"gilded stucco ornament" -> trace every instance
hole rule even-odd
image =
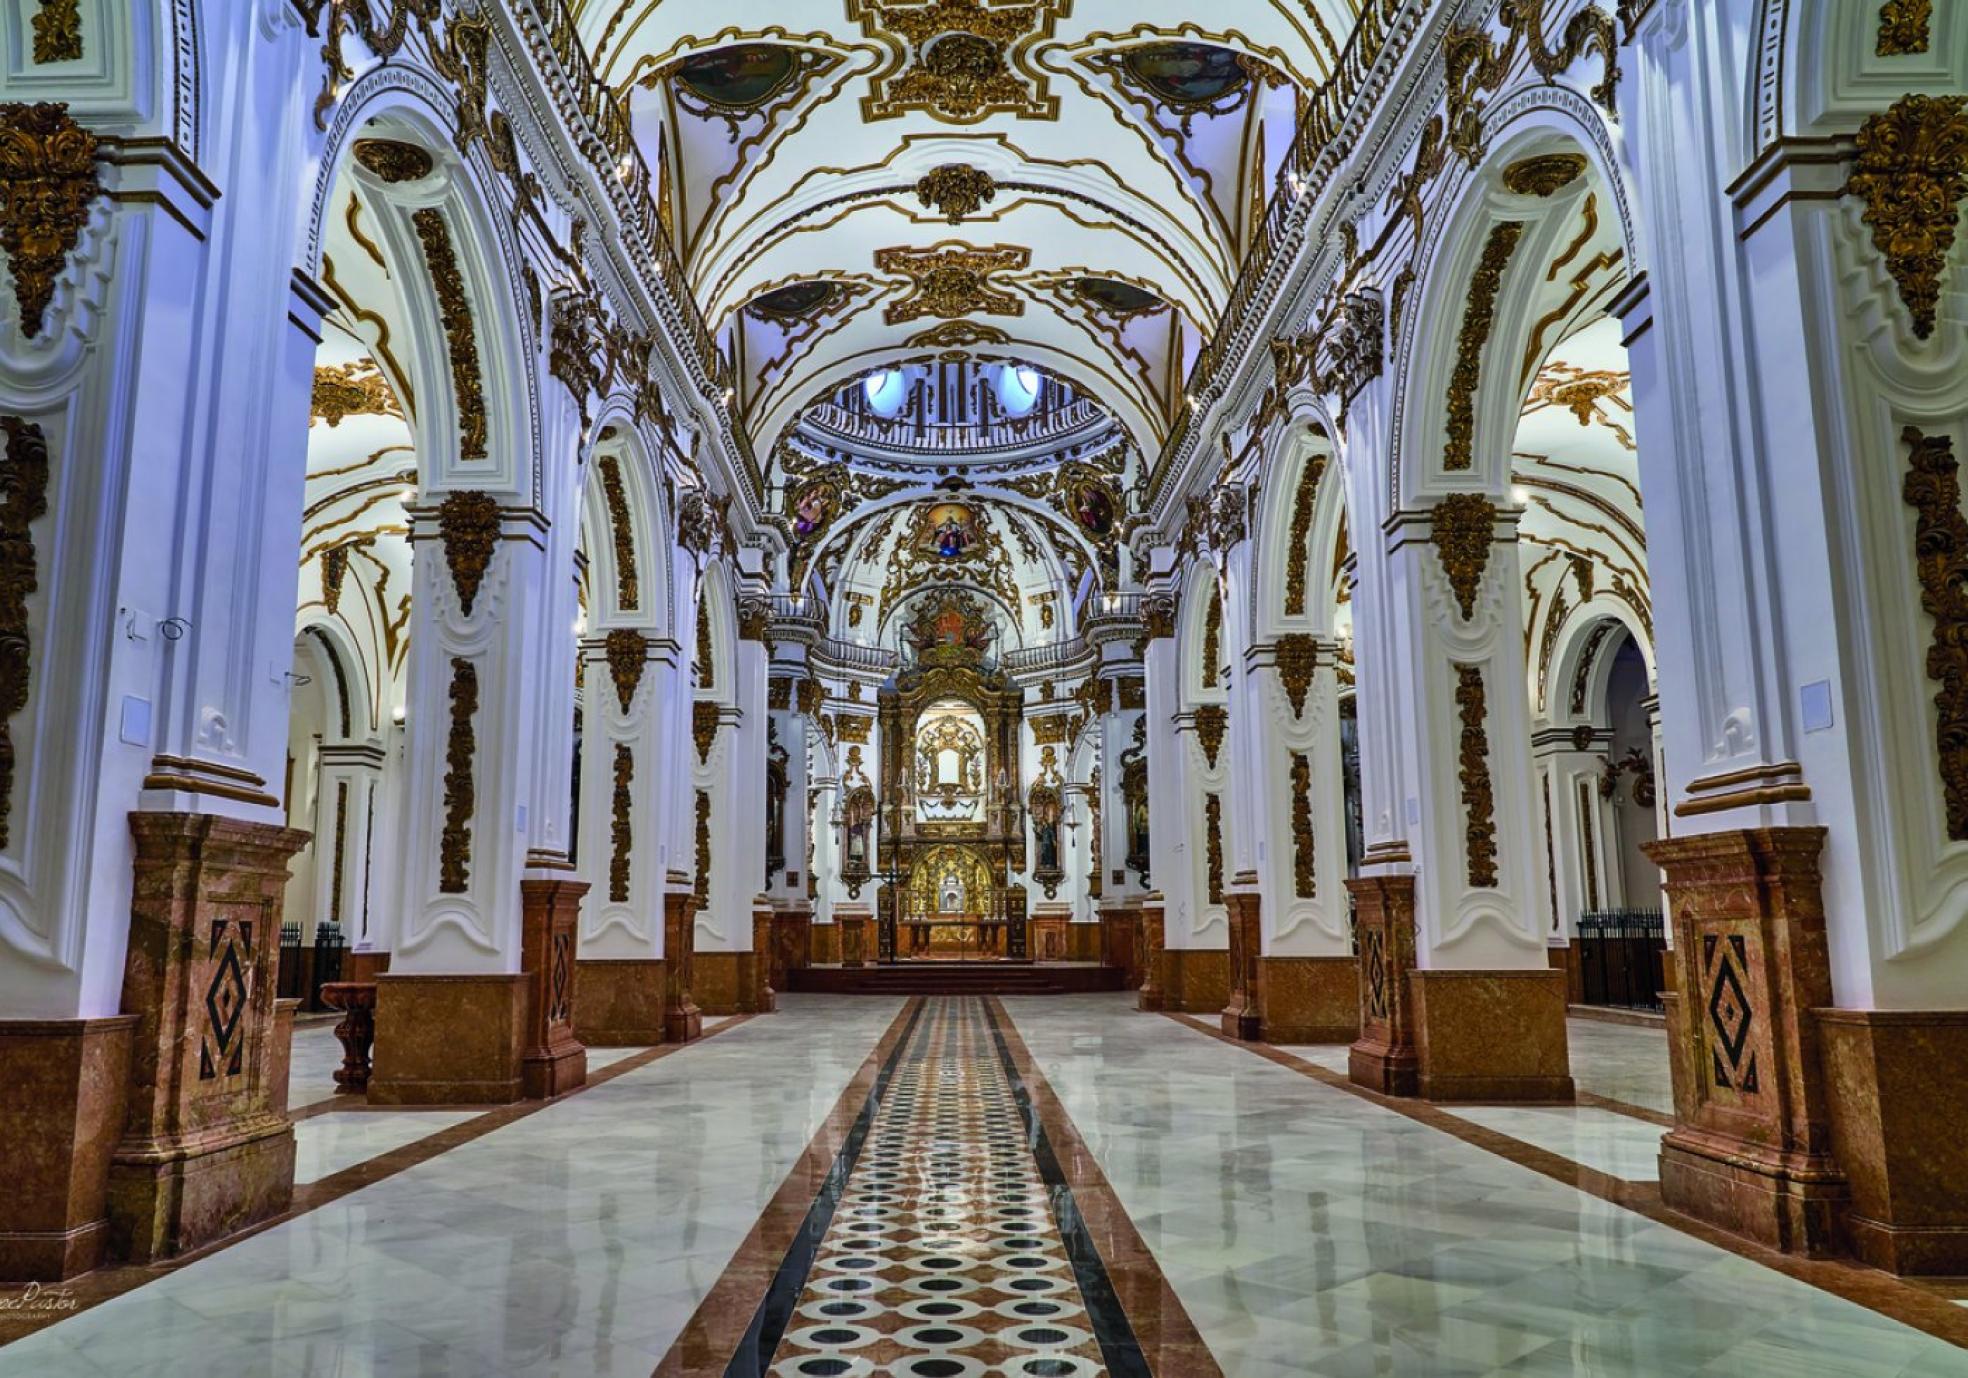
[[[1295,719],[1302,717],[1307,697],[1319,660],[1317,639],[1309,633],[1287,633],[1278,638],[1275,649],[1275,663],[1281,684],[1291,705]]]
[[[611,855],[609,867],[609,900],[613,903],[627,903],[630,897],[633,836],[631,818],[633,803],[632,787],[635,769],[633,749],[626,743],[617,743],[614,750],[611,822]]]
[[[1968,519],[1963,516],[1957,460],[1949,437],[1928,435],[1908,426],[1901,437],[1908,448],[1908,471],[1903,482],[1903,499],[1915,512],[1914,557],[1922,610],[1934,621],[1925,667],[1927,676],[1935,685],[1936,760],[1945,798],[1948,838],[1968,841]]]
[[[42,332],[56,282],[78,242],[92,202],[102,191],[96,167],[97,137],[72,119],[64,103],[0,104],[0,246],[8,257],[23,335],[33,339]]]
[[[1228,709],[1221,704],[1205,704],[1197,707],[1194,712],[1194,722],[1198,742],[1204,752],[1209,768],[1213,770],[1217,767],[1220,751],[1227,733],[1228,723]]]
[[[438,507],[438,530],[446,561],[458,594],[461,612],[468,617],[472,614],[477,596],[490,565],[499,538],[501,523],[498,501],[489,494],[474,490],[458,490],[447,495]]]
[[[36,65],[80,60],[85,56],[79,0],[40,0],[39,8],[32,21],[34,37],[32,55]]]
[[[1502,172],[1502,182],[1511,193],[1547,198],[1579,179],[1587,168],[1587,160],[1581,153],[1556,153],[1529,157],[1508,165]]]
[[[403,413],[381,372],[374,362],[366,358],[342,365],[326,365],[315,368],[312,387],[311,415],[335,428],[350,415],[380,415],[401,418]]]
[[[695,858],[696,870],[693,889],[693,897],[700,910],[708,904],[712,864],[710,825],[712,806],[710,794],[700,788],[695,793]]]
[[[1325,455],[1316,453],[1307,457],[1301,470],[1294,499],[1287,550],[1287,566],[1284,611],[1287,616],[1300,616],[1306,611],[1310,533],[1316,510],[1317,493],[1328,460]]]
[[[1205,798],[1207,880],[1207,902],[1213,905],[1224,903],[1224,866],[1221,798],[1217,793],[1208,793]]]
[[[19,416],[0,417],[5,436],[4,468],[0,468],[0,562],[0,849],[8,845],[16,755],[11,734],[12,719],[27,706],[31,665],[27,599],[38,589],[38,563],[31,524],[45,515],[52,463],[42,427]]]
[[[610,631],[605,638],[605,654],[621,711],[628,713],[648,663],[649,640],[642,632],[629,628],[618,628]]]
[[[953,225],[974,214],[997,196],[998,184],[988,173],[967,164],[945,164],[924,175],[916,184],[915,193],[925,207],[935,209]]]
[[[1915,335],[1925,340],[1935,328],[1942,278],[1955,240],[1961,202],[1968,193],[1968,97],[1910,95],[1865,121],[1857,133],[1857,160],[1844,191],[1864,202],[1863,218],[1911,316]]]
[[[479,683],[476,665],[465,657],[452,658],[452,677],[449,692],[450,720],[443,785],[444,823],[440,836],[440,892],[463,893],[468,889],[471,854],[471,823],[475,807],[475,738],[474,717],[479,706]]]
[[[418,145],[397,140],[378,138],[357,139],[353,147],[353,155],[357,163],[386,184],[398,184],[421,180],[434,172],[435,164],[432,154]]]
[[[639,577],[632,523],[620,463],[614,455],[607,455],[600,459],[597,466],[609,519],[616,570],[616,581],[619,606],[624,610],[636,610],[639,605]]]
[[[1310,792],[1312,771],[1309,756],[1294,752],[1291,758],[1292,813],[1294,893],[1296,898],[1312,899],[1317,897],[1315,836]]]
[[[1494,328],[1497,300],[1504,275],[1525,229],[1523,222],[1507,221],[1493,225],[1470,283],[1447,395],[1447,432],[1443,463],[1445,472],[1469,471],[1474,465],[1475,398],[1480,383],[1482,357]]]
[[[458,408],[460,457],[466,460],[486,458],[488,425],[476,333],[469,298],[448,225],[441,212],[429,207],[414,212],[411,219],[422,245],[446,338],[454,391]]]
[[[861,23],[867,34],[903,51],[903,63],[870,76],[870,94],[862,101],[863,116],[872,122],[918,110],[947,123],[971,123],[997,112],[1040,121],[1057,119],[1059,101],[1049,94],[1047,75],[1026,60],[1027,51],[1052,34],[1058,18],[1070,10],[1070,0],[1044,0],[1018,5],[989,4],[979,0],[848,0],[848,17]]]
[[[1326,370],[1326,385],[1345,403],[1350,403],[1367,384],[1381,375],[1383,369],[1385,310],[1378,292],[1362,291],[1346,295],[1327,335],[1328,364]]]
[[[1432,510],[1431,537],[1464,619],[1473,618],[1475,600],[1490,558],[1496,511],[1487,498],[1479,494],[1459,493],[1443,497]]]
[[[1460,725],[1458,774],[1465,814],[1465,853],[1469,886],[1473,888],[1493,888],[1497,883],[1497,855],[1494,804],[1486,726],[1486,690],[1481,667],[1457,663],[1455,697]]]
[[[873,259],[877,270],[907,279],[910,288],[902,298],[884,307],[884,320],[892,326],[927,317],[951,320],[978,313],[1011,317],[1023,315],[1024,301],[992,280],[997,273],[1023,270],[1030,265],[1031,250],[1023,246],[999,246],[980,248],[947,245],[926,249],[900,247],[877,250]]]
[[[1927,53],[1931,40],[1932,0],[1885,0],[1879,14],[1879,23],[1875,52],[1881,57]]]
[[[708,764],[720,724],[720,707],[713,701],[699,700],[693,703],[692,726],[692,736],[701,764]]]

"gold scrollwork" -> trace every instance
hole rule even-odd
[[[443,791],[445,820],[440,839],[440,892],[463,893],[468,889],[471,854],[471,824],[475,806],[474,760],[475,756],[474,717],[479,706],[479,684],[476,666],[469,659],[454,656],[449,694],[450,720]]]
[[[624,714],[628,712],[647,665],[649,644],[647,637],[639,631],[629,628],[618,628],[610,631],[605,638],[605,654],[621,710]]]
[[[1284,614],[1297,617],[1305,612],[1307,600],[1307,575],[1310,557],[1308,546],[1316,508],[1317,491],[1327,463],[1324,454],[1313,454],[1306,459],[1295,494],[1288,542]]]
[[[1319,660],[1316,637],[1306,633],[1289,633],[1280,636],[1276,642],[1275,663],[1281,684],[1292,707],[1294,718],[1302,717],[1306,700]]]
[[[1580,153],[1555,153],[1525,158],[1506,167],[1502,173],[1502,181],[1508,190],[1516,194],[1548,198],[1583,175],[1587,167],[1587,159]]]
[[[1856,135],[1858,150],[1854,171],[1843,190],[1866,205],[1862,216],[1911,316],[1915,334],[1923,340],[1931,335],[1936,323],[1941,281],[1954,243],[1960,203],[1968,193],[1968,97],[1908,96],[1865,121]]]
[[[1932,0],[1886,0],[1880,11],[1875,55],[1883,57],[1926,53],[1929,49]]]
[[[1292,812],[1291,819],[1293,836],[1294,891],[1296,898],[1309,899],[1317,898],[1316,851],[1312,806],[1310,797],[1311,765],[1308,755],[1294,752],[1291,759]]]
[[[639,605],[639,579],[633,530],[619,461],[611,454],[599,459],[598,470],[609,515],[616,569],[619,606],[625,610],[636,610]]]
[[[1013,317],[1022,316],[1025,302],[991,280],[996,273],[1026,269],[1031,261],[1031,250],[1023,246],[972,247],[946,244],[927,249],[896,247],[877,250],[873,258],[877,270],[907,278],[911,287],[905,296],[884,308],[884,321],[893,326],[929,316],[951,321],[975,313]]]
[[[343,365],[323,365],[314,370],[310,414],[334,428],[351,415],[379,415],[401,418],[403,413],[380,370],[373,361],[365,358]]]
[[[438,304],[441,322],[447,338],[449,359],[459,415],[460,454],[465,460],[486,458],[488,425],[480,362],[470,301],[447,222],[440,211],[428,206],[415,212],[411,218],[422,245]]]
[[[96,167],[97,137],[70,117],[66,103],[51,102],[34,104],[0,103],[0,245],[9,259],[23,334],[32,339],[41,333],[57,280],[79,240],[91,203],[102,191]]]
[[[696,871],[692,895],[700,911],[708,904],[712,864],[710,825],[712,809],[711,797],[708,791],[700,789],[695,792],[695,859]]]
[[[38,588],[37,558],[31,524],[44,515],[52,462],[41,426],[18,416],[0,417],[6,435],[4,470],[0,470],[0,492],[6,500],[0,506],[0,849],[8,845],[15,755],[11,732],[11,720],[27,706],[31,661],[27,600]]]
[[[692,726],[692,735],[700,763],[708,764],[720,724],[720,708],[714,701],[700,700],[693,703]]]
[[[447,495],[438,509],[438,529],[447,564],[457,591],[462,614],[470,617],[497,544],[501,523],[497,500],[487,493],[474,490],[458,490]]]
[[[1221,796],[1210,792],[1205,798],[1207,877],[1207,902],[1213,905],[1224,903],[1224,868]]]
[[[954,226],[995,199],[999,186],[990,174],[968,164],[954,163],[939,166],[918,180],[915,194],[926,208],[934,208]]]
[[[1473,467],[1475,399],[1481,376],[1482,355],[1494,328],[1496,304],[1504,274],[1525,229],[1523,222],[1503,221],[1493,226],[1484,246],[1476,272],[1471,279],[1447,396],[1448,418],[1443,468],[1447,471],[1467,471]]]
[[[1041,120],[1057,119],[1059,101],[1049,93],[1046,75],[1023,61],[1024,51],[1051,35],[1058,18],[1070,8],[1070,0],[1047,0],[1021,5],[986,4],[981,0],[924,0],[913,4],[894,0],[848,0],[848,18],[859,21],[871,37],[883,37],[905,50],[901,69],[871,76],[871,92],[862,102],[864,119],[874,121],[919,110],[948,123],[971,123],[997,112]]]
[[[617,743],[614,750],[611,831],[611,855],[609,869],[609,898],[611,903],[626,903],[630,899],[633,840],[631,817],[633,801],[632,787],[635,769],[633,750],[627,743]]]
[[[427,150],[415,144],[390,139],[367,138],[356,140],[352,152],[356,162],[386,184],[398,184],[420,180],[430,175],[435,167],[434,159]]]
[[[1465,816],[1465,854],[1469,885],[1475,888],[1494,888],[1497,883],[1497,852],[1493,794],[1486,726],[1486,690],[1481,666],[1457,664],[1455,697],[1460,719],[1459,776]]]
[[[1206,704],[1197,707],[1194,712],[1194,722],[1198,742],[1205,754],[1210,770],[1216,768],[1220,751],[1227,732],[1228,722],[1228,709],[1222,704]]]
[[[1909,448],[1909,468],[1903,483],[1903,499],[1917,514],[1914,541],[1915,571],[1921,592],[1921,606],[1934,623],[1925,669],[1936,686],[1936,760],[1944,792],[1949,839],[1968,840],[1968,520],[1962,513],[1958,466],[1949,437],[1926,435],[1915,427],[1906,427],[1901,438]]]
[[[41,0],[39,9],[32,21],[33,35],[33,62],[38,65],[80,60],[85,56],[79,0]]]
[[[1491,555],[1496,511],[1487,498],[1479,494],[1459,493],[1443,497],[1431,511],[1431,538],[1465,621],[1473,618],[1475,600]]]

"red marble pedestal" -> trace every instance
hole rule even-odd
[[[1254,889],[1232,891],[1227,897],[1229,934],[1228,945],[1229,997],[1220,1014],[1221,1031],[1226,1035],[1245,1041],[1256,1041],[1261,1037],[1262,1022],[1258,974],[1261,949],[1261,894]]]
[[[1676,1123],[1662,1141],[1660,1178],[1662,1199],[1670,1207],[1784,1252],[1821,1256],[1841,1250],[1850,1188],[1833,1154],[1832,1113],[1814,1010],[1831,1005],[1831,984],[1818,858],[1825,832],[1821,828],[1780,828],[1696,834],[1647,843],[1645,852],[1663,868],[1675,929],[1675,991],[1666,1001]]]
[[[0,1194],[0,1282],[60,1281],[94,1269],[102,1260],[108,1238],[107,1197],[111,1156],[122,1132],[126,1116],[132,1036],[140,1020],[134,1014],[96,1019],[0,1022],[0,1139],[6,1163],[6,1190]]]
[[[1415,1047],[1419,1065],[1418,1095],[1432,1101],[1525,1102],[1570,1102],[1576,1097],[1569,1069],[1564,973],[1544,968],[1528,970],[1416,970],[1408,976]]]
[[[527,1099],[549,1099],[586,1084],[586,1051],[574,1033],[575,990],[575,952],[580,903],[590,887],[570,874],[565,877],[522,879],[522,971],[527,977],[526,1037],[521,1057],[522,1091]]]
[[[1139,940],[1137,946],[1141,964],[1142,978],[1137,994],[1137,1008],[1146,1011],[1159,1011],[1165,1008],[1164,982],[1165,974],[1165,951],[1164,944],[1165,922],[1163,901],[1158,892],[1143,900],[1139,913]]]
[[[138,1016],[131,1044],[128,1116],[109,1171],[108,1207],[112,1255],[144,1264],[199,1248],[287,1209],[293,1188],[294,1137],[285,1109],[292,1012],[276,1009],[275,981],[282,903],[290,859],[308,839],[304,832],[203,814],[140,811],[129,817],[136,850],[130,936],[122,996],[123,1012]]]
[[[683,1043],[700,1038],[702,1031],[702,1014],[693,997],[695,897],[689,890],[672,889],[665,896],[665,1031],[669,1041]]]
[[[1102,905],[1100,909],[1100,941],[1099,960],[1103,965],[1121,970],[1123,988],[1131,990],[1140,987],[1142,976],[1139,948],[1140,917],[1135,905],[1123,901]]]
[[[575,1035],[585,1047],[650,1047],[665,1041],[666,962],[662,959],[579,959],[576,964]]]
[[[1413,1096],[1418,1088],[1420,1067],[1408,979],[1416,963],[1415,886],[1411,875],[1374,874],[1350,878],[1346,883],[1355,901],[1361,1034],[1349,1052],[1349,1080],[1385,1095]]]

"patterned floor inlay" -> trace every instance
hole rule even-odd
[[[932,999],[897,1061],[777,1348],[769,1372],[777,1378],[1082,1378],[1137,1370],[1132,1362],[1113,1369],[1103,1356],[1102,1333],[1126,1324],[1111,1314],[1092,1316],[1074,1263],[1055,1217],[1055,1199],[1071,1218],[1071,1194],[1044,1177],[1019,1092],[979,999]]]

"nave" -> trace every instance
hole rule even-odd
[[[630,1052],[593,1071],[587,1089],[541,1107],[477,1112],[409,1146],[377,1139],[302,1185],[293,1217],[131,1288],[110,1269],[74,1285],[88,1308],[0,1349],[0,1374],[39,1375],[579,1375],[998,1378],[1665,1373],[1787,1378],[1798,1373],[1938,1378],[1959,1373],[1968,1315],[1938,1292],[1854,1270],[1785,1259],[1661,1211],[1647,1109],[1606,1096],[1632,1081],[1631,1047],[1659,1034],[1618,1025],[1573,1047],[1576,1074],[1595,1104],[1536,1112],[1446,1111],[1353,1088],[1324,1067],[1338,1047],[1252,1050],[1179,1015],[1147,1014],[1111,994],[1031,999],[789,996],[775,1017],[722,1020],[698,1043]],[[305,1159],[318,1126],[351,1135],[401,1117],[336,1107],[299,1120]],[[296,1063],[300,1098],[321,1092]]]

